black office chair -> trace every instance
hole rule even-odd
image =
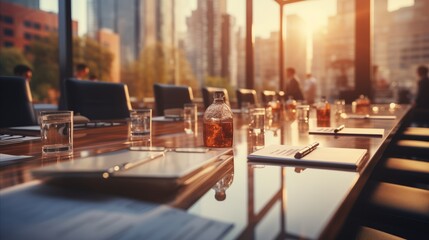
[[[242,104],[244,102],[248,102],[251,104],[256,105],[257,101],[256,91],[252,89],[237,89],[236,91],[238,106],[241,110]]]
[[[277,93],[274,91],[265,90],[261,92],[261,100],[263,105],[264,103],[264,106],[267,106],[269,102],[275,100],[276,98]]]
[[[13,77],[5,76],[0,78],[0,111],[1,115],[0,120],[0,128],[20,126],[36,125],[37,123],[36,117],[34,111],[32,102],[32,98],[30,88],[28,82],[24,78],[18,77]]]
[[[214,100],[213,97],[215,92],[218,91],[222,91],[224,94],[225,103],[230,106],[230,104],[227,90],[224,88],[209,87],[205,87],[203,88],[202,89],[202,93],[203,97],[204,107],[207,108],[212,104]]]
[[[131,105],[127,85],[122,83],[97,82],[84,80],[71,79],[67,79],[65,84],[66,88],[67,106],[68,110],[73,110],[76,114],[80,114],[92,120],[103,120],[124,119],[129,117],[129,110],[131,109]]]
[[[377,182],[370,185],[371,190],[361,210],[361,217],[362,221],[366,226],[370,226],[388,233],[409,239],[422,239],[429,234],[429,230],[427,227],[429,223],[429,191],[425,189],[416,188],[394,184],[383,182]]]
[[[164,110],[169,109],[178,108],[183,109],[184,104],[188,103],[192,103],[193,98],[192,89],[187,86],[182,86],[163,84],[159,84],[157,83],[153,85],[155,101],[156,105],[157,115],[164,115]]]

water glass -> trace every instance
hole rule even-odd
[[[337,101],[336,99],[334,103],[335,111],[335,116],[341,116],[341,114],[345,113],[345,100],[343,99],[337,99]]]
[[[185,133],[189,134],[193,134],[197,132],[197,128],[196,130],[197,124],[197,105],[192,103],[186,103],[188,104],[184,104],[183,119],[184,117],[184,129]]]
[[[309,121],[310,107],[309,105],[298,105],[296,108],[297,113],[297,117],[298,121],[303,122],[307,122]]]
[[[42,111],[39,116],[41,132],[42,150],[42,154],[69,155],[73,153],[73,111]]]
[[[248,114],[250,109],[252,105],[250,102],[242,102],[241,107],[241,113],[244,114]]]
[[[152,124],[152,109],[134,109],[130,111],[130,139],[131,141],[138,140],[150,140],[151,138]]]
[[[256,134],[262,134],[264,133],[265,125],[265,115],[266,111],[265,108],[254,108],[250,110],[250,115],[249,132]]]

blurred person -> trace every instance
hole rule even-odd
[[[418,84],[417,95],[415,101],[415,107],[419,109],[429,110],[429,93],[428,95],[429,89],[429,82],[428,71],[428,67],[422,65],[417,68],[417,74],[419,78]]]
[[[307,75],[306,73],[306,77],[303,88],[304,92],[304,96],[308,104],[312,104],[315,102],[316,92],[316,79],[311,75],[313,74],[308,73]]]
[[[25,78],[29,83],[32,77],[32,69],[26,65],[22,64],[19,64],[14,67],[14,74],[15,76],[19,76]]]
[[[90,74],[89,76],[89,80],[92,81],[97,81],[98,78],[97,77],[95,74]]]
[[[298,100],[304,100],[304,97],[299,84],[298,79],[296,75],[296,72],[294,68],[287,68],[286,71],[286,75],[287,81],[285,93],[286,98],[292,97],[293,99]]]
[[[81,63],[76,65],[75,78],[81,80],[88,79],[89,69],[89,67],[85,64]]]

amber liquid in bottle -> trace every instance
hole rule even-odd
[[[227,147],[232,147],[233,139],[233,122],[220,122],[218,123],[204,123],[203,130],[204,145],[208,147],[220,147],[218,148]]]
[[[204,145],[207,147],[221,148],[232,147],[233,143],[233,119],[232,112],[230,108],[224,101],[224,95],[222,91],[217,91],[214,95],[214,102],[206,110],[204,114],[203,121],[203,137]]]
[[[330,120],[330,104],[326,101],[324,97],[323,97],[321,102],[318,104],[316,114],[317,112],[317,122],[329,122]]]

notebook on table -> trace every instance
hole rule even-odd
[[[349,136],[367,136],[382,137],[384,134],[384,129],[374,128],[344,128],[337,132],[335,132],[335,128],[315,128],[309,130],[309,134],[317,134],[328,135]]]
[[[193,152],[159,151],[132,151],[127,149],[114,152],[93,156],[75,159],[71,161],[50,165],[36,169],[32,171],[33,176],[37,178],[64,179],[83,179],[94,180],[99,183],[120,182],[128,184],[134,181],[139,184],[147,185],[152,187],[177,188],[188,183],[207,168],[213,169],[222,166],[232,159],[232,149],[210,149],[209,151],[200,153]],[[124,167],[127,164],[131,164],[132,167],[116,171],[112,169]]]
[[[295,158],[296,153],[306,146],[271,145],[254,152],[248,156],[248,160],[252,162],[262,163],[281,164],[290,165],[311,167],[330,168],[350,170],[357,170],[366,158],[367,153],[367,149],[338,148],[322,147],[318,147],[302,158]]]

